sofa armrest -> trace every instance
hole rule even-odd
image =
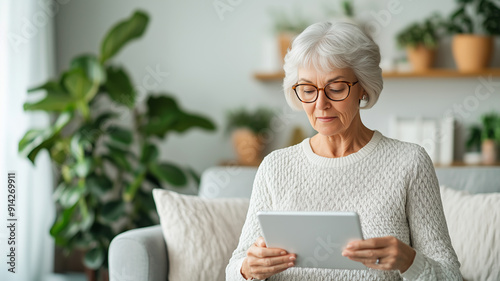
[[[109,248],[109,273],[111,281],[135,281],[139,280],[150,281],[166,281],[168,273],[168,258],[166,246],[162,231],[160,225],[156,225],[149,227],[141,228],[127,231],[115,237],[112,241]]]

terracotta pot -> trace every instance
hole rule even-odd
[[[415,72],[424,72],[432,68],[435,58],[435,49],[431,49],[426,47],[422,45],[418,45],[417,47],[407,47],[407,52],[408,58]]]
[[[248,129],[238,129],[233,132],[232,137],[233,144],[237,155],[239,165],[248,166],[257,166],[261,163],[262,159],[262,154],[264,147],[262,139],[250,130]]]
[[[497,156],[496,145],[495,141],[493,140],[488,139],[483,141],[481,149],[482,159],[482,163],[486,165],[492,165],[496,163]]]
[[[106,269],[104,268],[99,271],[95,270],[85,267],[85,272],[88,281],[109,281],[109,274],[108,269]],[[100,273],[100,276],[98,276],[98,273]]]
[[[280,33],[278,36],[278,44],[281,58],[281,62],[282,64],[284,63],[284,59],[287,53],[289,48],[291,48],[291,44],[295,36],[294,34],[290,33]]]
[[[474,72],[482,70],[488,67],[489,64],[493,55],[494,45],[494,41],[492,36],[485,36],[470,34],[458,34],[453,37],[452,48],[454,59],[458,69],[461,72]]]

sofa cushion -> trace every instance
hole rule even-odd
[[[211,199],[201,198],[196,196],[182,195],[168,190],[154,189],[153,194],[163,233],[167,246],[169,265],[169,272],[168,276],[170,281],[191,280],[225,280],[225,269],[234,250],[237,246],[242,227],[244,223],[249,203],[248,199],[227,198]]]
[[[492,193],[470,194],[464,191],[459,191],[442,186],[441,193],[445,215],[452,243],[461,264],[461,271],[465,280],[500,280],[500,193]]]

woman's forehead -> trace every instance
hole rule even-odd
[[[311,80],[328,80],[340,78],[347,79],[352,78],[355,76],[353,71],[349,68],[337,68],[330,70],[322,70],[312,67],[298,67],[298,79]]]

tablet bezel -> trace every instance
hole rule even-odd
[[[264,211],[256,213],[265,240],[268,248],[280,248],[284,249],[288,252],[297,254],[297,259],[294,267],[342,269],[352,269],[365,270],[368,268],[361,263],[353,261],[341,255],[342,251],[349,242],[356,240],[362,240],[363,238],[359,217],[356,212],[308,212],[286,211]],[[310,231],[310,229],[315,229],[315,231]]]

